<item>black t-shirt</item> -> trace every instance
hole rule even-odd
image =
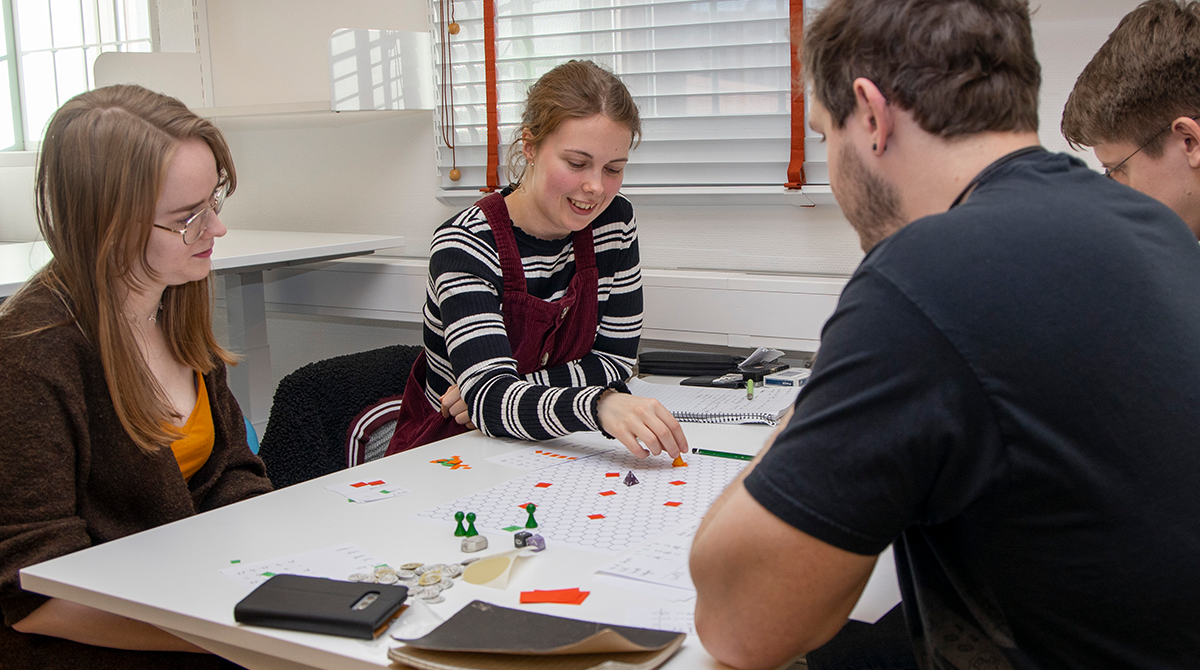
[[[925,668],[1193,668],[1200,660],[1200,416],[1200,247],[1182,221],[1160,203],[1104,178],[1069,156],[1038,151],[995,168],[963,205],[907,225],[871,251],[853,276],[825,328],[816,366],[789,426],[745,483],[750,494],[779,518],[816,538],[858,554],[876,554],[895,541],[898,572],[916,653]]]

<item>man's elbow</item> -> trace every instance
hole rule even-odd
[[[705,649],[720,662],[739,670],[770,670],[778,668],[818,647],[826,641],[826,635],[819,639],[804,635],[802,631],[781,635],[765,631],[751,623],[748,616],[736,616],[728,610],[722,611],[719,605],[709,607],[702,599],[697,601],[695,613],[695,628]]]

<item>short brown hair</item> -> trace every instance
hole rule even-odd
[[[947,139],[986,131],[1036,131],[1040,67],[1035,55],[1027,1],[1019,0],[835,0],[809,26],[803,48],[803,62],[817,98],[830,113],[832,122],[840,129],[856,106],[853,81],[860,76],[873,81],[890,103],[910,112],[923,130]]]
[[[539,78],[529,90],[521,122],[506,155],[506,162],[511,182],[518,184],[523,180],[526,165],[521,146],[526,143],[535,147],[556,131],[565,120],[573,118],[588,118],[600,114],[628,128],[631,133],[631,147],[636,144],[641,134],[640,116],[635,102],[625,85],[611,72],[591,61],[571,60],[554,68]]]
[[[1161,133],[1176,117],[1200,115],[1200,3],[1169,0],[1148,0],[1124,17],[1078,78],[1064,109],[1061,131],[1073,148],[1088,147],[1107,142],[1128,142],[1143,147],[1143,151],[1154,158],[1161,156],[1166,138]]]
[[[218,171],[225,171],[231,194],[236,185],[236,171],[225,139],[212,123],[197,116],[178,100],[137,86],[117,85],[82,93],[64,103],[50,120],[40,152],[35,188],[38,226],[54,258],[27,285],[43,284],[58,296],[72,316],[72,320],[99,352],[113,406],[126,432],[139,447],[150,453],[179,437],[168,425],[176,413],[142,357],[121,307],[122,296],[135,285],[134,266],[154,276],[145,255],[168,167],[181,141],[202,139],[212,149]],[[161,322],[172,354],[179,362],[205,374],[221,361],[231,363],[237,360],[217,343],[211,327],[210,285],[207,279],[167,287],[163,294]],[[26,292],[22,290],[9,301],[20,302]]]

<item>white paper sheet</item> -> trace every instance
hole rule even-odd
[[[377,566],[385,563],[352,543],[347,543],[306,552],[249,563],[238,562],[230,567],[221,570],[222,574],[248,589],[253,589],[276,574],[291,574],[343,580],[356,573],[371,573]]]

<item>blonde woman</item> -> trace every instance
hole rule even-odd
[[[216,667],[221,661],[196,647],[153,626],[19,588],[20,568],[270,491],[261,461],[248,448],[242,414],[226,383],[225,365],[234,359],[216,343],[211,326],[209,275],[214,242],[226,232],[217,214],[237,180],[229,150],[219,131],[174,99],[133,86],[114,86],[78,95],[55,112],[42,145],[36,180],[37,220],[54,259],[0,308],[0,509],[0,667]]]

